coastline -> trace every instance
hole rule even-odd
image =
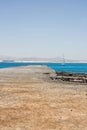
[[[87,129],[87,122],[86,124],[87,118],[87,85],[79,84],[75,83],[71,83],[59,81],[53,81],[49,78],[52,76],[56,76],[55,71],[46,66],[27,66],[25,67],[18,67],[14,68],[0,69],[0,129],[3,130],[49,130],[53,129],[58,130],[58,129],[71,130],[75,129],[78,130],[83,130]]]
[[[51,67],[49,68],[56,70],[54,71],[62,72],[62,71],[70,73],[70,72],[73,73],[77,73],[80,74],[78,73],[82,74],[80,73],[87,74],[87,63],[65,63],[64,65],[61,63],[55,63],[51,62],[53,63],[49,62],[51,63],[45,62],[23,62],[25,63],[21,62],[1,62],[0,64],[0,68],[11,68],[23,66],[36,65],[34,66],[39,65],[46,66]]]
[[[58,80],[74,83],[72,82],[76,83],[80,83],[87,84],[87,74],[83,73],[74,73],[62,71],[60,72],[56,71],[55,74],[56,72],[56,76],[51,76],[50,78],[53,80]]]

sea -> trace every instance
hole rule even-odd
[[[48,63],[44,62],[46,63],[42,62],[44,63],[40,62],[42,63],[38,62],[40,63],[32,62],[27,63],[19,62],[1,62],[0,65],[0,69],[5,68],[9,68],[22,66],[37,65],[43,65],[44,67],[44,65],[49,67],[54,70],[60,72],[64,71],[64,72],[79,73],[83,73],[87,74],[87,63],[67,63],[63,64],[59,63]]]

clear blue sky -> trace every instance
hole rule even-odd
[[[0,55],[5,55],[23,57],[60,57],[64,54],[66,58],[75,59],[86,59],[87,61],[87,0],[0,0]]]

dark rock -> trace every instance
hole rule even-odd
[[[48,75],[51,73],[42,73]]]
[[[70,73],[62,71],[63,72],[56,72],[57,76],[73,76],[73,73]]]
[[[62,71],[63,72],[56,72],[56,76],[51,76],[50,78],[53,80],[59,80],[71,82],[85,83],[87,83],[87,74],[79,74],[75,73],[77,74],[73,73],[70,73]]]

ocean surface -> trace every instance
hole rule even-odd
[[[0,65],[0,70],[2,68],[6,68],[17,67],[21,66],[36,65],[46,65],[51,68],[55,70],[55,71],[59,71],[59,72],[63,71],[67,72],[80,73],[86,73],[87,75],[87,63],[67,63],[63,65],[64,64],[58,63],[33,63],[35,62],[29,63],[17,63],[11,62],[13,63],[7,62],[8,63],[4,62],[1,62]]]

